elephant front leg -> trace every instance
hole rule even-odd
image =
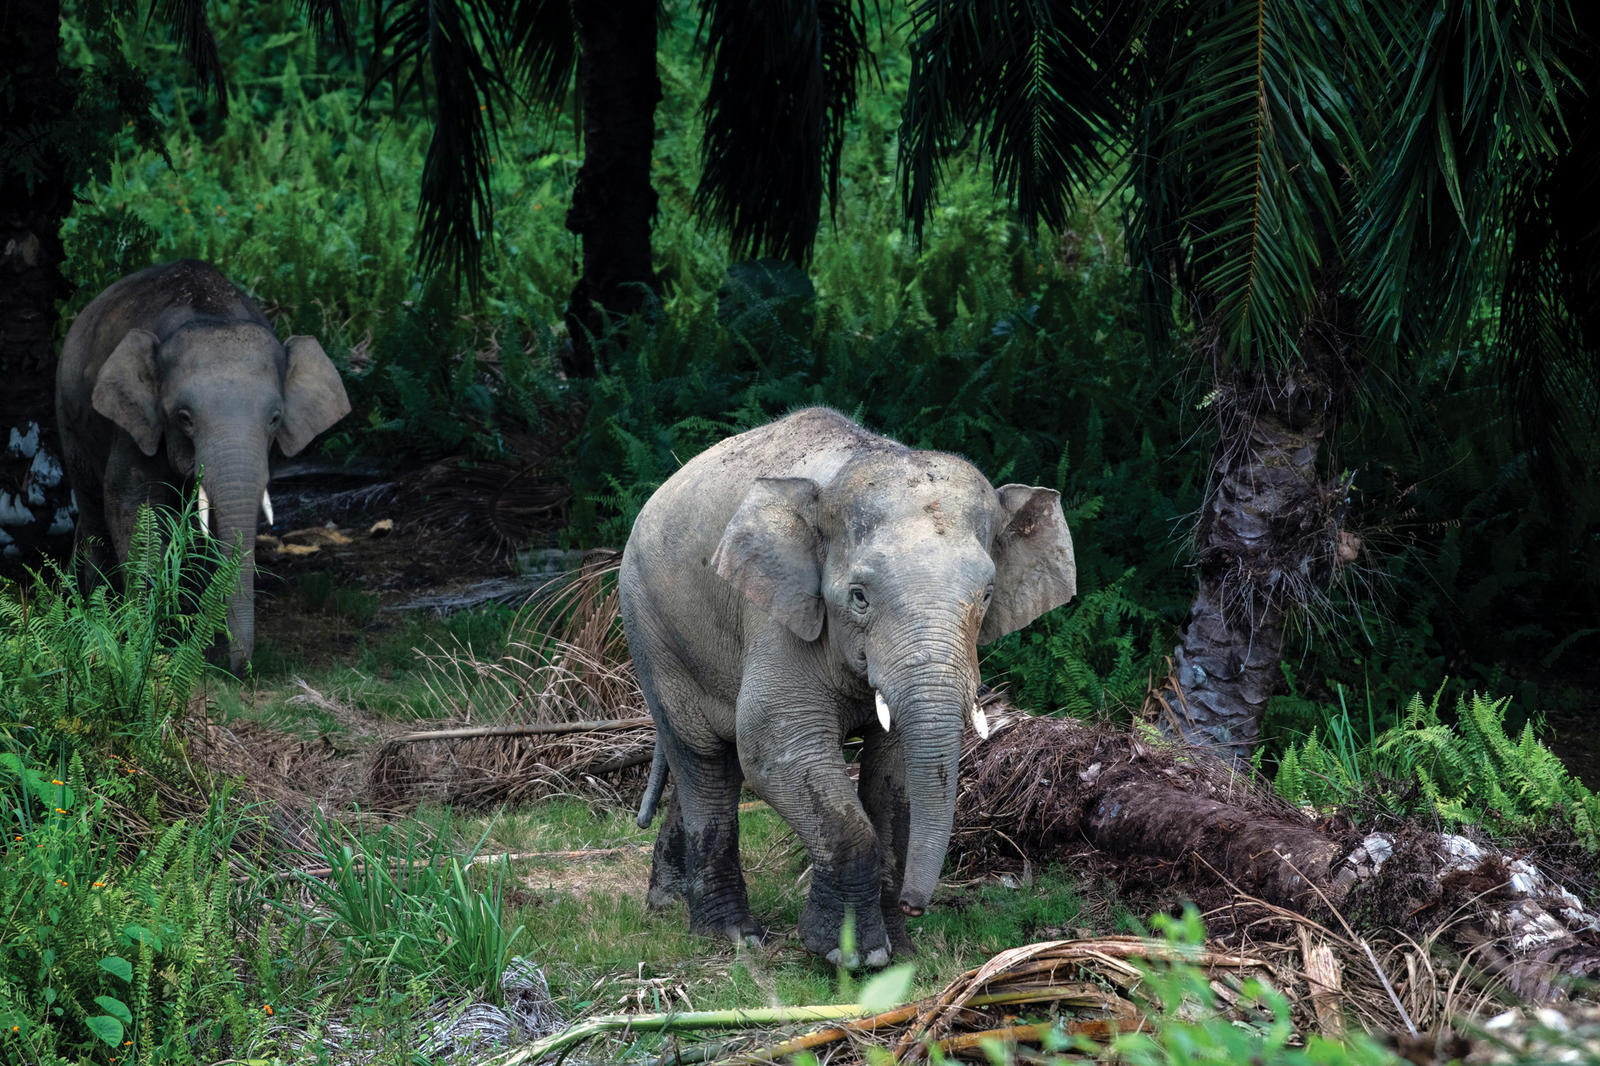
[[[916,952],[906,929],[905,915],[898,904],[905,865],[909,833],[909,805],[902,745],[898,731],[885,732],[875,726],[868,726],[863,742],[858,789],[859,798],[874,827],[881,845],[882,861],[880,869],[880,905],[893,953],[909,955]]]
[[[883,857],[877,834],[846,773],[837,718],[831,713],[785,711],[777,714],[752,707],[748,711],[740,699],[740,750],[745,771],[769,805],[792,827],[806,849],[813,867],[810,893],[800,919],[799,932],[806,949],[838,965],[879,967],[886,964],[894,945],[884,920],[881,889]],[[854,917],[854,952],[846,954],[841,940],[847,914]]]

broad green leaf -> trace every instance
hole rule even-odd
[[[99,1015],[86,1018],[85,1023],[92,1032],[108,1045],[114,1047],[118,1046],[122,1040],[125,1031],[123,1023],[116,1018],[106,1015]]]
[[[120,1000],[109,996],[101,995],[94,998],[95,1002],[110,1015],[118,1019],[126,1025],[131,1025],[133,1020],[130,1009]]]
[[[98,961],[100,967],[125,982],[131,982],[133,972],[129,961],[118,956],[107,956]]]

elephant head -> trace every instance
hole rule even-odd
[[[730,521],[713,560],[716,571],[804,642],[824,641],[831,659],[861,692],[870,689],[883,728],[901,730],[909,808],[909,839],[899,904],[908,915],[922,914],[933,894],[952,831],[962,728],[977,711],[978,649],[1071,599],[1076,590],[1073,548],[1057,491],[1008,483],[996,490],[973,466],[955,457],[893,446],[858,455],[824,483],[799,477],[758,479]]]
[[[269,449],[275,440],[285,456],[293,456],[351,409],[339,374],[316,339],[300,335],[281,343],[266,325],[253,322],[218,324],[201,321],[182,327],[163,341],[147,330],[131,328],[101,366],[92,394],[93,409],[127,432],[144,456],[155,457],[164,444],[167,464],[185,482],[198,476],[199,519],[203,533],[219,538],[225,550],[243,549],[238,588],[228,604],[229,664],[236,672],[253,651],[254,543],[259,512],[273,521],[267,489]]]

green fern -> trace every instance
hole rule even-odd
[[[1502,838],[1553,825],[1566,826],[1587,851],[1600,851],[1600,797],[1568,772],[1557,756],[1539,741],[1530,721],[1514,737],[1506,731],[1510,697],[1495,699],[1477,693],[1457,698],[1453,723],[1444,722],[1439,712],[1443,686],[1426,702],[1419,693],[1410,699],[1397,725],[1363,745],[1330,749],[1315,728],[1302,740],[1284,749],[1273,781],[1276,792],[1293,802],[1322,806],[1376,803],[1396,813],[1426,813],[1452,825],[1474,824]]]

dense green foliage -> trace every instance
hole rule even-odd
[[[0,1041],[8,1061],[56,1061],[54,1057],[132,1058],[142,1062],[191,1062],[194,1046],[231,1047],[249,1022],[237,961],[214,946],[232,941],[231,887],[225,855],[246,823],[221,792],[171,822],[158,814],[157,792],[162,781],[181,787],[186,778],[168,733],[205,666],[205,653],[223,626],[225,593],[237,578],[236,562],[203,558],[189,541],[194,527],[192,507],[184,515],[141,514],[122,579],[135,596],[110,596],[105,585],[86,595],[66,573],[54,572],[25,588],[0,588],[0,863]]]
[[[1286,799],[1323,806],[1378,807],[1395,814],[1425,813],[1451,825],[1477,825],[1497,836],[1513,836],[1559,824],[1589,851],[1600,850],[1600,796],[1576,779],[1537,737],[1529,720],[1517,734],[1508,733],[1506,719],[1510,697],[1492,699],[1476,693],[1458,697],[1451,722],[1440,718],[1441,689],[1428,702],[1415,694],[1395,727],[1361,737],[1347,715],[1330,719],[1326,734],[1314,728],[1304,740],[1289,745],[1280,757],[1273,787]]]
[[[686,458],[721,436],[808,403],[829,403],[911,443],[963,452],[996,480],[1030,481],[1062,488],[1079,555],[1081,601],[990,651],[987,671],[1031,707],[1125,714],[1163,664],[1193,590],[1182,537],[1206,484],[1212,432],[1205,401],[1148,356],[1120,228],[1120,201],[1077,205],[1057,230],[1027,232],[992,194],[990,171],[969,153],[947,158],[941,196],[917,245],[901,229],[894,170],[899,108],[910,74],[899,29],[873,41],[876,79],[864,87],[844,145],[834,225],[821,234],[810,273],[727,262],[723,244],[691,215],[704,79],[687,4],[668,4],[654,182],[662,201],[654,239],[664,312],[630,336],[611,373],[591,383],[562,380],[553,370],[578,248],[562,225],[579,159],[568,113],[504,129],[494,175],[497,211],[482,300],[467,306],[450,287],[425,285],[411,263],[422,127],[379,86],[372,109],[358,107],[364,86],[349,58],[319,41],[288,2],[215,5],[233,97],[225,119],[184,90],[176,50],[129,32],[126,46],[163,87],[167,161],[128,142],[117,151],[108,181],[88,187],[67,231],[78,306],[123,271],[180,254],[210,258],[257,295],[285,330],[316,332],[346,372],[356,412],[321,442],[332,454],[497,456],[506,446],[503,429],[579,426],[562,459],[576,494],[569,540],[617,544],[648,493]],[[1580,677],[1600,613],[1600,495],[1589,482],[1568,485],[1560,497],[1534,491],[1528,452],[1518,449],[1485,339],[1376,381],[1369,410],[1349,424],[1332,454],[1351,480],[1350,521],[1363,550],[1321,615],[1304,622],[1267,733],[1292,738],[1320,723],[1339,685],[1368,694],[1393,726],[1410,694],[1450,676],[1516,697],[1520,709],[1583,707]],[[91,47],[69,33],[67,46],[87,58]]]

